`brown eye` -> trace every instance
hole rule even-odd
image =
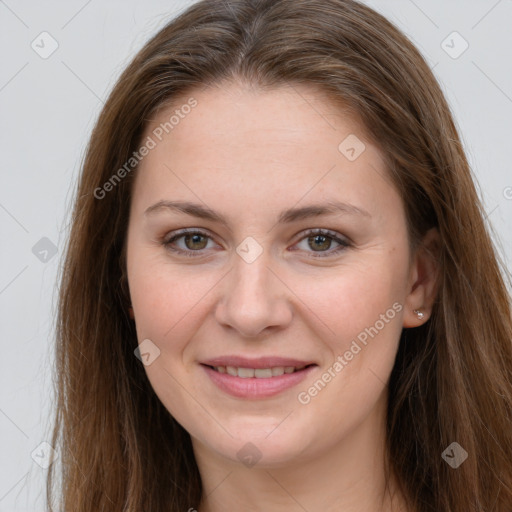
[[[337,254],[350,246],[350,243],[340,235],[334,232],[322,229],[312,229],[305,233],[306,236],[300,240],[297,246],[301,243],[306,242],[307,246],[299,249],[311,253],[318,253],[316,254],[312,254],[313,257],[326,257]],[[334,249],[330,250],[332,246],[333,242],[338,245]]]
[[[187,230],[185,231],[181,231],[168,238],[162,242],[164,247],[173,252],[187,256],[200,256],[203,250],[208,248],[208,243],[212,238],[205,232],[197,230]]]
[[[326,250],[330,248],[332,242],[331,238],[324,235],[316,235],[308,237],[308,242],[309,246],[314,250]]]
[[[184,242],[187,248],[193,250],[197,250],[204,249],[207,244],[207,238],[200,234],[188,234],[183,236]]]

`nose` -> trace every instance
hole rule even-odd
[[[216,320],[225,327],[229,327],[235,330],[242,336],[248,338],[255,338],[286,327],[292,321],[292,305],[289,299],[290,290],[270,267],[271,263],[264,252],[256,260],[249,263],[239,256],[235,254],[233,267],[223,280],[221,291],[222,295],[217,304],[215,312]]]

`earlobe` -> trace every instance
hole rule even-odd
[[[416,314],[419,320],[423,320],[425,315],[421,310],[414,310],[413,313]]]
[[[440,270],[439,266],[440,246],[440,237],[437,228],[431,228],[425,235],[422,240],[415,253],[411,269],[411,281],[409,287],[409,292],[406,298],[405,305],[405,310],[403,320],[403,327],[417,327],[423,324],[429,319],[436,296],[438,291]]]

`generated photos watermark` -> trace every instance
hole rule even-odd
[[[312,399],[332,381],[354,358],[368,344],[369,338],[373,339],[403,308],[402,304],[395,302],[386,312],[380,315],[378,320],[371,326],[366,328],[357,335],[356,339],[353,339],[349,348],[344,353],[337,356],[335,362],[316,380],[314,384],[305,391],[301,391],[297,397],[300,404],[305,405],[310,403]]]
[[[146,139],[137,151],[133,152],[131,157],[100,187],[95,188],[93,195],[96,199],[100,200],[104,198],[108,192],[112,191],[117,185],[124,178],[137,167],[137,166],[149,153],[153,149],[162,141],[165,135],[170,133],[192,110],[198,103],[196,99],[192,97],[170,116],[168,121],[159,124]]]

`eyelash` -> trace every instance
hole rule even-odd
[[[340,244],[339,247],[329,251],[320,251],[317,253],[312,253],[312,257],[317,258],[325,258],[339,253],[349,247],[350,247],[350,243],[345,239],[340,238],[336,232],[320,228],[314,228],[306,231],[297,243],[298,243],[312,236],[319,235],[325,236]],[[197,234],[212,240],[212,238],[208,233],[199,229],[183,229],[176,233],[170,238],[162,242],[162,245],[167,249],[175,253],[189,257],[197,257],[202,255],[200,254],[197,255],[193,253],[201,253],[204,249],[193,251],[195,250],[183,250],[171,246],[175,241],[187,235],[193,235]]]

